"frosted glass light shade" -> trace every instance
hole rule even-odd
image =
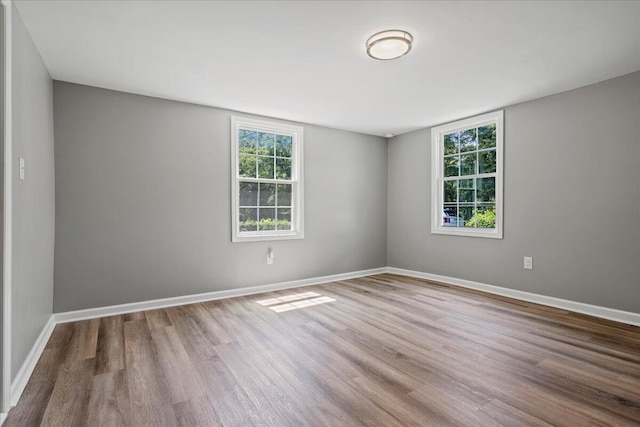
[[[413,38],[410,33],[402,30],[387,30],[375,34],[368,39],[366,43],[367,53],[370,57],[380,60],[390,60],[398,58],[405,55],[411,50],[412,46]]]

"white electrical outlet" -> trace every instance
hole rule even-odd
[[[19,158],[19,178],[20,180],[24,180],[25,178],[25,159],[23,158]]]
[[[268,249],[267,256],[267,264],[272,265],[274,261],[274,254],[272,249]]]
[[[531,257],[526,257],[525,255],[524,260],[524,269],[532,270],[533,268],[533,258]]]

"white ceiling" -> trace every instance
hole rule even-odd
[[[640,69],[640,2],[592,1],[577,2],[473,1],[469,2],[333,1],[252,2],[162,1],[16,1],[16,6],[54,79],[225,108],[378,135],[398,134],[593,83]],[[413,34],[415,41],[412,53],[395,61],[374,61],[366,55],[364,44],[369,35],[384,29],[404,29]]]

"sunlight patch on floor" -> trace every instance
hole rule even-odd
[[[321,304],[336,301],[335,299],[325,296],[321,296],[321,297],[303,300],[269,307],[272,310],[278,313],[298,309]]]
[[[277,297],[259,301],[257,303],[264,306],[270,306],[276,304],[280,304],[294,301],[301,300],[314,297],[320,297],[321,295],[317,293],[313,292],[307,292],[303,293],[300,293],[288,295],[280,297]]]
[[[336,301],[335,299],[313,292],[305,292],[277,297],[264,300],[256,301],[260,305],[267,307],[278,313],[297,309]]]

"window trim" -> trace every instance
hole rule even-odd
[[[431,233],[434,234],[503,239],[503,176],[504,170],[503,166],[504,148],[504,111],[501,110],[484,114],[438,126],[431,128]],[[450,133],[484,125],[496,123],[496,170],[495,174],[496,182],[496,225],[495,229],[479,228],[445,227],[440,224],[440,219],[444,208],[443,197],[443,186],[444,176],[443,169],[444,147],[444,135]]]
[[[246,242],[300,239],[304,238],[304,202],[303,179],[303,147],[304,131],[303,127],[254,119],[231,116],[231,158],[232,242]],[[292,230],[283,230],[244,232],[239,232],[239,185],[242,180],[257,182],[284,182],[292,184],[292,219]],[[240,129],[262,132],[268,132],[292,136],[292,158],[291,180],[287,181],[271,179],[243,178],[239,177],[239,133]]]

